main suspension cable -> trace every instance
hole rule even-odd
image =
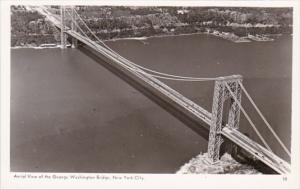
[[[213,81],[217,79],[215,78],[203,78],[193,77],[179,76],[177,75],[164,73],[160,72],[147,68],[144,67],[134,63],[131,61],[125,58],[112,49],[101,40],[100,40],[94,32],[89,28],[85,22],[80,16],[77,11],[73,8],[74,11],[78,17],[84,25],[95,38],[103,45],[115,55],[128,63],[140,68],[141,69],[146,70],[152,73],[159,74],[157,75],[151,75],[158,78],[171,80],[184,81]],[[172,79],[174,78],[180,78],[178,79]],[[161,75],[163,76],[158,76]]]
[[[108,50],[114,55],[127,63],[127,64],[121,63],[129,69],[135,72],[137,72],[149,75],[156,78],[164,79],[168,80],[185,81],[213,81],[217,79],[218,78],[207,78],[189,77],[181,76],[170,74],[160,72],[147,68],[144,67],[134,63],[120,55],[112,49],[101,40],[97,37],[97,36],[87,25],[74,8],[73,7],[73,12],[75,12],[77,16],[82,22],[84,25],[95,38],[100,43]],[[264,122],[275,137],[285,151],[289,156],[291,156],[290,152],[280,139],[269,123],[263,115],[243,85],[239,80],[238,82],[239,84],[249,100],[253,106]],[[272,151],[270,147],[257,129],[255,125],[238,100],[232,91],[227,83],[225,83],[226,87],[235,101],[238,105],[248,121],[260,139],[269,150]],[[94,43],[94,41],[90,39],[90,37],[83,30],[78,24],[75,20],[72,19],[72,23],[73,21],[78,29],[82,32],[85,37],[91,41],[90,43],[95,47],[100,50],[97,43]],[[135,66],[143,70],[149,71],[150,72],[155,74],[151,74],[146,72],[140,72],[142,71],[130,66]],[[73,18],[71,14],[69,13],[67,9],[66,8],[66,12]]]
[[[159,75],[157,75],[146,73],[146,74],[151,76],[154,77],[163,79],[181,81],[213,81],[217,79],[215,78],[206,78],[188,77],[180,76],[159,72],[143,67],[132,62],[123,57],[119,54],[113,50],[102,41],[96,35],[87,25],[80,16],[74,8],[73,10],[77,15],[80,19],[84,25],[95,38],[108,50],[119,58],[120,58],[128,64],[133,65],[140,68]],[[256,105],[251,97],[244,87],[240,81],[239,83],[242,89],[254,107],[265,123],[271,131],[280,144],[289,155],[290,157],[290,152],[288,151],[286,147],[272,128],[263,115]],[[271,151],[273,151],[271,149],[259,132],[251,119],[235,96],[231,89],[230,88],[226,82],[225,84],[226,86],[229,91],[247,119],[254,130],[266,147]],[[89,39],[87,35],[75,20],[71,19],[75,24],[85,36],[85,37]],[[128,65],[124,65],[128,68],[136,72],[141,72],[138,70],[134,69]],[[66,10],[66,11],[72,18],[72,15]],[[92,45],[96,47],[98,49],[96,45],[92,43]]]

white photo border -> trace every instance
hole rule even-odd
[[[220,1],[164,0],[159,1],[149,0],[112,0],[108,1],[102,0],[88,0],[90,1],[78,0],[1,0],[0,15],[0,28],[1,34],[0,38],[1,80],[1,142],[1,184],[0,188],[6,189],[25,188],[52,188],[56,187],[61,188],[124,188],[128,187],[133,188],[168,188],[201,187],[213,189],[214,188],[241,188],[245,189],[262,188],[270,188],[274,189],[281,188],[299,188],[299,158],[299,124],[300,107],[299,94],[300,82],[299,70],[300,72],[299,59],[299,21],[300,1],[295,0],[275,1]],[[127,6],[195,6],[240,7],[293,7],[293,55],[292,78],[292,146],[292,160],[292,173],[287,175],[192,175],[170,174],[98,174],[96,175],[119,176],[141,176],[144,180],[122,180],[118,181],[114,180],[108,181],[100,180],[86,180],[82,179],[78,180],[48,179],[43,178],[39,179],[18,179],[14,178],[15,173],[10,171],[10,49],[10,6],[13,5],[62,5],[101,5],[116,6],[120,5]],[[29,173],[36,176],[47,175],[55,175],[60,176],[69,175],[73,173]],[[73,174],[87,176],[96,174],[83,174],[75,173]]]

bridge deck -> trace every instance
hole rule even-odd
[[[238,131],[236,130],[229,129],[228,127],[224,127],[221,134],[254,156],[270,167],[277,172],[281,174],[286,174],[290,172],[290,169],[289,164],[277,156],[258,144],[254,142],[250,139]],[[88,45],[92,45],[80,36],[75,32],[70,31],[66,33],[68,33],[79,40],[87,44]],[[203,119],[210,120],[211,116],[207,117],[198,114],[199,118],[203,120]],[[198,113],[194,111],[196,110],[191,109],[191,112],[196,114]],[[176,99],[180,101],[181,100],[180,98],[176,98]],[[209,124],[209,120],[205,123]],[[190,107],[186,107],[184,108],[188,108]]]
[[[211,117],[211,113],[207,111],[195,103],[185,97],[179,93],[158,80],[149,75],[145,74],[147,73],[141,74],[144,72],[138,68],[134,66],[130,66],[131,68],[132,69],[127,68],[128,64],[122,61],[116,57],[108,50],[99,45],[94,42],[90,41],[76,32],[70,31],[65,32],[76,38],[96,51],[100,53],[110,60],[111,60],[113,64],[117,64],[122,67],[126,70],[139,78],[159,91],[164,95],[175,101],[173,102],[181,106],[191,113],[198,117],[207,124],[210,124]]]
[[[266,149],[260,145],[254,142],[250,139],[238,131],[230,128],[228,127],[224,127],[221,132],[221,134],[242,148],[252,155],[254,156],[270,167],[277,172],[281,174],[286,174],[290,172],[289,164],[277,156],[270,152]]]
[[[116,64],[123,68],[126,71],[130,72],[137,77],[146,83],[159,91],[164,95],[168,97],[174,101],[177,104],[182,107],[195,116],[198,117],[207,124],[210,125],[211,113],[201,107],[195,103],[185,97],[176,91],[155,78],[147,74],[137,67],[132,65],[128,65],[128,63],[121,59],[111,52],[105,48],[91,40],[83,36],[76,32],[72,31],[67,28],[66,31],[67,34],[75,38],[90,47],[94,50],[102,54],[107,59],[112,61],[113,64]],[[56,27],[61,28],[61,24],[50,12],[45,9],[41,8],[36,8],[39,12],[47,17]]]
[[[147,74],[138,68],[129,64],[118,57],[110,51],[93,41],[83,36],[76,32],[67,29],[66,33],[71,36],[75,38],[99,53],[108,60],[112,64],[116,64],[121,67],[126,71],[131,73],[144,82],[150,86],[155,89],[163,95],[169,98],[176,104],[184,109],[188,112],[207,124],[210,125],[211,119],[211,113],[207,111],[201,107],[158,80],[155,78]],[[270,152],[241,133],[239,131],[230,129],[226,127],[221,131],[221,134],[254,156],[260,160],[268,166],[277,172],[281,174],[285,174],[290,172],[290,165],[286,162],[271,152]],[[61,26],[59,21],[46,10],[42,8],[38,8],[37,11],[44,15],[48,17],[51,22],[57,27],[60,28]]]

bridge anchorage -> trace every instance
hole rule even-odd
[[[77,48],[77,43],[79,42],[99,55],[108,64],[124,74],[136,80],[140,83],[148,90],[158,95],[172,107],[176,108],[180,113],[191,118],[196,122],[203,122],[209,126],[208,156],[210,163],[216,163],[220,158],[220,148],[225,138],[233,143],[230,154],[235,155],[237,146],[242,149],[254,157],[262,162],[268,167],[280,174],[289,174],[291,169],[289,164],[274,153],[253,122],[241,104],[242,91],[251,103],[256,111],[282,148],[290,157],[290,151],[283,143],[252,99],[242,83],[242,76],[237,75],[213,78],[205,78],[187,77],[164,73],[146,68],[123,57],[104,43],[88,26],[73,6],[65,7],[61,6],[60,15],[55,15],[49,11],[46,6],[32,7],[43,15],[57,28],[61,30],[61,48],[66,48],[67,36],[72,37],[72,46]],[[202,107],[184,96],[161,81],[162,80],[169,80],[187,82],[204,82],[213,81],[215,82],[212,106],[212,112],[207,111]],[[264,145],[262,146],[239,131],[240,113],[241,111]],[[228,113],[227,123],[225,122],[224,113]],[[87,34],[91,34],[96,41],[91,39]],[[71,19],[66,20],[66,12]],[[65,26],[70,23],[71,27]],[[230,107],[226,106],[228,101]],[[88,31],[84,32],[83,27]],[[204,127],[204,125],[199,125],[199,127]]]

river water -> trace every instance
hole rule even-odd
[[[11,56],[11,170],[27,172],[94,172],[111,173],[116,172],[127,173],[173,173],[187,161],[201,152],[207,152],[207,141],[163,109],[118,77],[97,63],[81,51],[77,49],[62,50],[58,49],[12,49]],[[194,35],[150,38],[144,41],[136,40],[122,40],[107,42],[107,44],[124,56],[137,63],[152,69],[174,74],[199,77],[211,77],[240,74],[244,77],[243,83],[267,119],[286,145],[290,147],[291,123],[291,83],[292,61],[292,38],[288,36],[283,36],[272,42],[234,43],[212,36],[202,35]],[[211,112],[213,82],[190,83],[170,81],[164,81],[170,86]],[[242,100],[244,106],[276,154],[289,161],[287,156],[259,118],[244,96]],[[258,142],[259,140],[242,115],[240,129]]]

